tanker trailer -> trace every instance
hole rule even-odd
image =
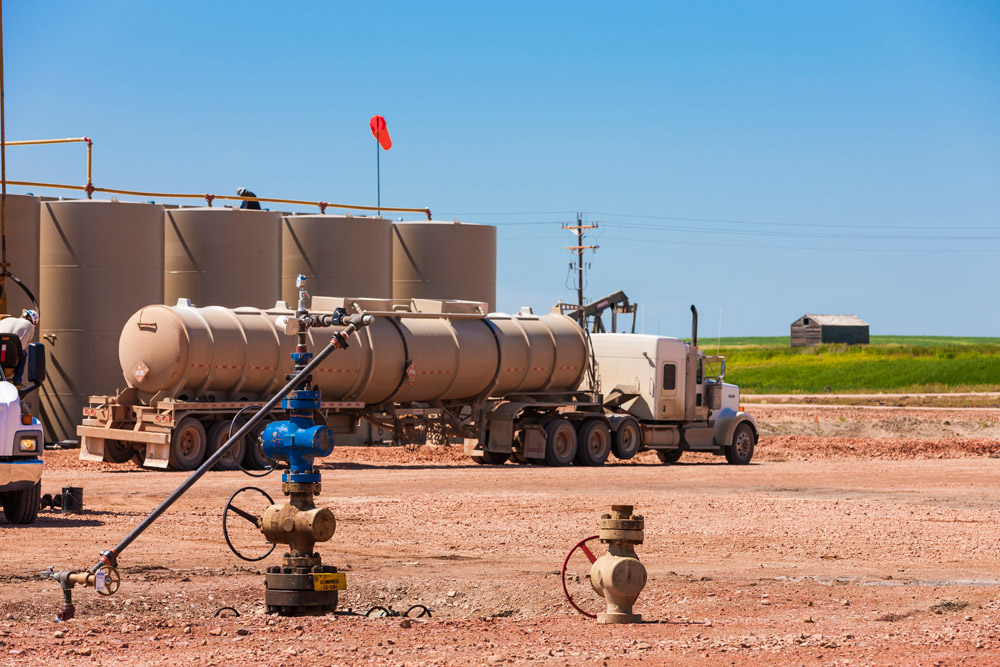
[[[315,372],[315,382],[323,393],[322,414],[335,433],[352,433],[362,417],[390,430],[415,418],[434,427],[443,437],[475,440],[507,437],[508,453],[514,437],[509,405],[513,400],[532,405],[532,414],[541,409],[576,408],[607,424],[597,397],[577,390],[587,368],[588,350],[585,334],[573,320],[556,312],[537,316],[527,308],[513,315],[486,315],[484,303],[414,299],[406,301],[314,297],[312,310],[322,313],[341,308],[374,314],[376,323],[353,336],[347,350],[326,360]],[[295,314],[281,301],[273,309],[196,307],[182,301],[175,306],[151,305],[135,313],[124,326],[119,345],[119,359],[126,387],[114,396],[93,396],[77,429],[81,440],[81,460],[123,462],[133,459],[147,466],[191,470],[225,441],[229,426],[238,412],[266,400],[285,380],[293,339],[281,334],[281,319]],[[245,457],[247,466],[262,467],[266,462],[256,447],[245,447],[222,465],[232,469]],[[498,462],[492,452],[473,455],[484,462]],[[311,348],[324,341],[309,339]]]

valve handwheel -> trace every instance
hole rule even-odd
[[[95,589],[98,594],[105,596],[112,596],[117,592],[120,586],[121,578],[117,568],[109,565],[105,565],[97,570],[96,574],[100,576],[103,572],[104,578],[103,588],[95,586]]]
[[[253,562],[262,560],[271,554],[275,548],[275,544],[270,542],[270,548],[262,555],[258,557],[249,557],[240,552],[232,542],[229,533],[228,521],[231,514],[238,516],[259,530],[260,526],[260,516],[236,506],[234,502],[239,494],[255,492],[267,500],[268,506],[275,504],[272,498],[264,491],[258,487],[248,486],[239,489],[232,495],[225,505],[223,515],[223,533],[227,545],[234,555],[243,560]]]
[[[564,560],[561,571],[562,588],[567,599],[573,608],[583,615],[589,618],[597,618],[597,614],[591,613],[586,611],[576,604],[567,587],[566,580],[566,570],[570,559],[579,548],[592,565],[598,559],[587,546],[587,543],[599,539],[599,535],[593,535],[577,543],[570,551]]]

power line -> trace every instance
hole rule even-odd
[[[760,249],[794,251],[870,252],[887,253],[916,253],[937,254],[960,253],[995,254],[1000,252],[1000,248],[991,250],[977,249],[912,249],[890,248],[875,248],[811,247],[777,246],[716,243],[712,242],[711,248],[723,247],[745,249]],[[634,243],[647,243],[679,245],[706,247],[704,242],[687,242],[671,240],[625,238],[609,236],[605,239]]]

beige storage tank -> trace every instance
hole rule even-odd
[[[502,396],[514,392],[573,390],[578,386],[587,365],[587,342],[577,322],[556,312],[537,316],[527,311],[513,315],[478,316],[473,312],[485,304],[453,303],[416,300],[410,305],[427,316],[399,312],[397,317],[386,315],[391,301],[315,297],[312,303],[316,313],[358,304],[364,311],[376,313],[375,323],[353,336],[350,347],[329,356],[314,374],[325,401],[357,401],[370,406],[388,402],[464,401],[485,396]],[[169,397],[254,400],[267,396],[284,384],[296,338],[279,333],[274,321],[292,311],[152,305],[137,312],[122,329],[119,351],[121,369],[129,385],[149,397],[158,393]],[[310,350],[325,347],[334,328],[310,329]]]
[[[277,212],[230,208],[197,207],[166,210],[164,218],[164,304],[175,304],[180,297],[200,306],[216,305],[230,307],[248,306],[267,307],[275,303],[280,296],[281,214]]]
[[[387,299],[392,297],[392,223],[387,219],[333,215],[287,215],[282,220],[282,256],[281,271],[282,299],[295,308],[299,294],[294,282],[297,275],[304,275],[308,278],[307,289],[312,294],[342,294],[361,297]]]
[[[456,222],[424,221],[420,222],[402,222],[394,224],[393,245],[393,299],[425,298],[430,299],[451,299],[486,302],[490,311],[496,310],[496,272],[497,238],[496,227]]]
[[[41,389],[42,410],[47,440],[73,439],[89,396],[95,394],[114,395],[124,384],[116,359],[118,338],[126,320],[143,304],[161,301],[163,292],[163,207],[159,205],[91,200],[72,200],[42,203],[40,220],[40,328],[48,353],[48,377]]]
[[[39,295],[39,240],[40,198],[32,196],[6,194],[6,246],[10,272],[18,277],[37,299]],[[19,316],[24,309],[35,308],[27,294],[9,278],[4,282],[7,295],[7,313]]]

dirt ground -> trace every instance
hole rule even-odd
[[[0,576],[0,664],[367,665],[535,664],[834,665],[994,665],[1000,662],[1000,458],[1000,410],[753,406],[764,436],[752,466],[737,467],[709,455],[686,455],[677,466],[663,466],[650,454],[601,468],[470,465],[454,448],[339,448],[324,467],[324,489],[316,504],[332,508],[339,523],[333,540],[318,547],[326,562],[348,571],[348,590],[341,594],[341,609],[362,612],[377,604],[401,611],[418,602],[434,609],[431,620],[348,616],[280,618],[264,614],[262,568],[279,557],[247,564],[229,553],[221,537],[221,506],[238,487],[255,484],[280,497],[278,474],[256,481],[238,473],[210,473],[122,555],[122,588],[113,598],[77,588],[77,620],[55,623],[61,597],[57,584],[37,577],[42,568],[81,568],[93,564],[99,551],[112,546],[186,476],[182,474],[77,461],[77,451],[48,452],[42,492],[51,493],[68,484],[84,487],[85,514],[71,516],[45,510],[33,527],[0,526],[4,564]],[[563,595],[558,570],[573,544],[597,532],[597,519],[614,503],[631,503],[646,519],[646,542],[636,549],[649,572],[649,583],[636,605],[646,624],[603,627],[571,610]],[[569,585],[582,606],[597,611],[600,601],[586,586],[584,559],[572,559]],[[212,617],[220,607],[233,607],[241,616]],[[251,552],[263,543],[235,536]]]

